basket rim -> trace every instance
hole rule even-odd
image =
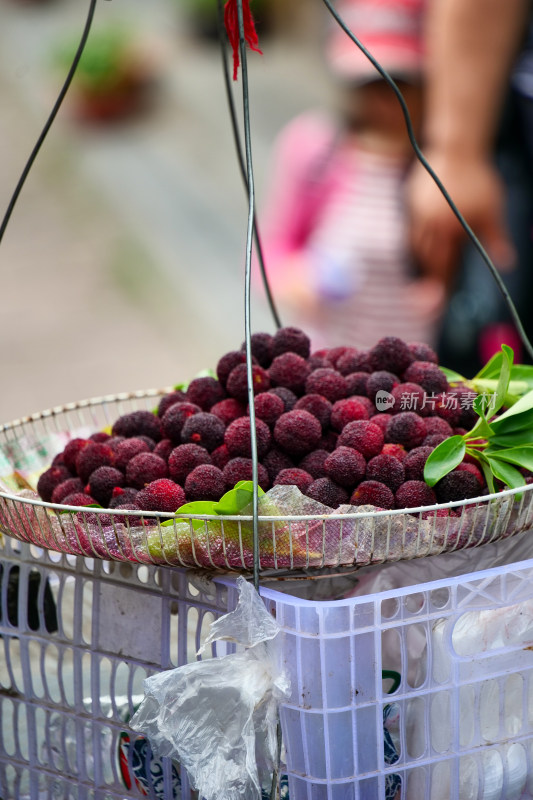
[[[400,509],[385,509],[372,512],[335,513],[277,516],[259,515],[257,519],[261,522],[268,522],[284,520],[290,521],[348,520],[376,518],[387,516],[411,515],[447,509],[452,509],[470,506],[474,507],[518,495],[522,495],[533,489],[533,483],[522,486],[472,498],[444,503]],[[170,516],[175,522],[181,520],[185,522],[195,520],[208,522],[224,520],[228,521],[253,522],[254,517],[250,515],[201,515],[187,514],[173,515],[168,512],[126,510],[65,505],[49,503],[39,499],[25,497],[2,490],[0,484],[0,498],[46,508],[56,512],[85,513],[93,513],[100,515],[124,516],[130,518],[157,517],[168,521]],[[161,396],[175,389],[173,385],[161,388],[154,388],[97,396],[52,407],[0,425],[0,433],[16,429],[30,423],[50,418],[64,413],[107,403]]]
[[[533,483],[524,486],[474,498],[433,505],[399,509],[383,509],[372,512],[332,513],[301,515],[284,515],[280,516],[258,515],[259,522],[300,521],[320,521],[368,519],[389,516],[412,515],[427,512],[465,507],[474,508],[533,490]],[[50,503],[42,500],[5,492],[0,489],[0,498],[14,502],[24,503],[49,509],[58,513],[73,513],[121,516],[132,518],[160,518],[164,521],[189,522],[193,520],[209,522],[214,521],[223,521],[252,522],[254,518],[250,515],[216,515],[172,514],[168,512],[112,509],[89,506],[74,506]]]
[[[30,423],[54,417],[60,414],[69,412],[98,405],[102,405],[107,402],[114,402],[151,397],[156,397],[165,394],[174,390],[175,386],[168,386],[161,388],[155,388],[116,393],[106,395],[96,396],[51,407],[13,420],[6,423],[0,423],[0,433],[9,431]]]

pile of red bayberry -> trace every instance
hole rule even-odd
[[[371,505],[384,509],[407,508],[476,497],[486,492],[485,480],[475,463],[467,459],[430,489],[423,479],[424,465],[433,448],[449,436],[469,430],[477,419],[472,404],[475,394],[463,387],[451,388],[433,350],[423,343],[408,344],[395,337],[385,337],[367,352],[347,346],[310,352],[310,338],[298,328],[285,327],[273,334],[257,333],[252,336],[253,372],[258,460],[258,483],[264,491],[278,484],[295,485],[306,495],[334,509],[342,504]],[[216,377],[193,378],[185,391],[174,391],[161,398],[157,412],[135,411],[116,419],[110,434],[98,432],[87,438],[72,438],[37,482],[41,499],[58,504],[172,512],[188,501],[217,500],[240,480],[252,480],[252,469],[245,347],[225,354],[217,364]]]

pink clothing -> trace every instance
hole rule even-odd
[[[298,324],[310,333],[314,347],[344,345],[370,347],[384,335],[396,335],[408,341],[434,342],[433,323],[414,306],[410,292],[414,279],[407,237],[407,224],[403,199],[403,180],[408,164],[402,160],[361,150],[352,142],[342,141],[332,120],[318,114],[306,114],[291,122],[281,134],[276,148],[270,191],[264,218],[261,223],[266,265],[275,296],[286,280],[291,256],[303,254],[309,270],[305,277],[321,300],[314,319],[289,319],[286,324]]]

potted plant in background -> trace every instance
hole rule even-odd
[[[118,121],[136,116],[148,109],[152,102],[158,82],[159,70],[151,48],[136,34],[124,27],[112,27],[93,30],[88,40],[73,80],[70,93],[71,108],[77,120],[100,123]],[[72,63],[78,40],[69,40],[58,45],[54,54],[55,65],[67,68]]]

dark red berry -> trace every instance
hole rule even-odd
[[[274,428],[274,439],[278,446],[290,455],[297,456],[302,456],[316,448],[322,434],[322,428],[316,417],[304,410],[295,410],[282,415],[277,421]]]
[[[273,485],[294,485],[304,494],[314,479],[310,474],[299,468],[284,469],[280,471],[273,482]]]
[[[186,400],[185,393],[180,390],[175,390],[175,391],[168,393],[162,397],[159,403],[157,413],[158,417],[162,418],[167,410],[173,405],[178,402],[183,402]]]
[[[161,423],[162,432],[164,437],[169,439],[177,444],[181,442],[181,432],[186,421],[192,416],[201,412],[200,407],[194,404],[184,402],[172,405],[165,413],[162,418]]]
[[[335,370],[326,368],[327,369],[317,369],[310,374],[305,384],[305,392],[308,394],[320,394],[333,403],[346,397],[347,395],[347,382],[345,377]]]
[[[311,483],[306,492],[307,496],[328,507],[334,509],[347,502],[348,498],[348,494],[345,489],[334,482],[328,477],[316,479]]]
[[[135,505],[142,510],[147,511],[157,511],[174,513],[186,502],[185,493],[182,487],[170,479],[162,478],[154,481],[148,484],[138,492],[135,498]]]
[[[232,489],[239,481],[252,481],[253,477],[253,467],[251,458],[236,457],[230,460],[223,470],[224,477],[227,489]],[[267,470],[262,464],[257,464],[258,478],[258,484],[263,491],[267,491],[270,485],[270,481]]]
[[[294,327],[285,327],[277,330],[272,339],[272,354],[274,358],[286,352],[296,353],[306,360],[310,354],[310,339],[301,329]]]
[[[129,461],[126,468],[126,483],[135,488],[142,489],[146,485],[157,479],[168,477],[168,470],[166,462],[161,458],[153,453],[141,453]]]
[[[139,410],[123,415],[117,420],[112,427],[112,435],[123,436],[127,438],[142,435],[148,436],[156,442],[162,438],[161,433],[161,421],[156,415],[149,411],[145,410]]]
[[[210,410],[213,405],[224,399],[225,393],[223,388],[219,381],[210,376],[204,376],[193,379],[189,384],[186,393],[186,401],[198,406],[204,411]]]
[[[227,394],[244,404],[248,404],[248,373],[246,364],[238,364],[232,371],[227,379],[226,388]],[[252,367],[252,387],[254,395],[267,391],[270,387],[270,380],[269,373],[262,367],[254,364]]]
[[[205,448],[194,444],[183,444],[174,449],[169,456],[168,461],[168,465],[169,477],[177,483],[183,485],[188,474],[197,466],[201,464],[212,464],[211,456]]]
[[[341,433],[338,440],[338,446],[344,446],[352,448],[358,451],[367,459],[371,458],[377,455],[381,452],[384,442],[384,437],[380,428],[369,420],[361,420],[348,423],[344,428]]]
[[[227,447],[229,452],[232,457],[251,457],[251,426],[249,417],[241,417],[230,424],[226,430],[224,436],[224,443]],[[260,459],[268,452],[271,441],[271,435],[267,424],[260,419],[256,419],[255,432],[256,430],[257,454]]]
[[[397,509],[420,507],[434,505],[437,501],[435,493],[424,481],[410,480],[402,484],[397,491],[395,497],[395,501]]]
[[[394,509],[394,495],[391,489],[383,483],[373,480],[366,480],[359,484],[353,493],[350,499],[350,504],[358,506],[365,505],[372,505],[381,509]]]
[[[305,359],[293,352],[286,352],[274,358],[268,372],[273,386],[281,386],[289,389],[297,394],[301,394],[303,390],[310,372],[309,365]]]
[[[350,489],[354,487],[365,477],[366,465],[365,459],[358,451],[348,447],[340,446],[330,454],[324,463],[324,468],[327,476],[336,483],[346,488]]]
[[[113,467],[106,466],[102,466],[93,471],[90,476],[88,484],[85,491],[98,502],[101,506],[107,506],[111,499],[114,488],[123,486],[125,482],[124,475],[121,471]]]
[[[76,461],[76,471],[81,480],[86,484],[92,472],[100,466],[114,466],[115,462],[115,454],[111,448],[107,443],[101,443],[91,442],[85,447],[79,451]]]
[[[366,479],[369,481],[376,481],[384,484],[390,488],[392,492],[396,491],[404,481],[405,477],[404,467],[400,460],[391,455],[381,453],[371,459],[366,466]]]
[[[73,476],[66,466],[57,465],[59,466],[52,466],[40,475],[37,484],[37,491],[41,498],[46,502],[51,502],[52,495],[57,486]]]
[[[216,466],[207,464],[203,464],[196,467],[190,472],[185,481],[185,494],[189,502],[201,500],[212,501],[219,501],[226,489],[226,482],[222,471]]]
[[[224,423],[216,416],[208,412],[201,412],[193,415],[186,420],[183,426],[181,434],[181,440],[183,444],[192,443],[202,446],[210,452],[224,443],[225,427]]]

